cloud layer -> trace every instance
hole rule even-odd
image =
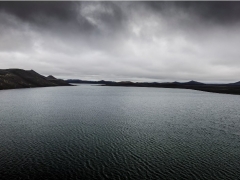
[[[62,78],[67,78],[119,80],[148,81],[159,81],[159,82],[176,80],[185,81],[192,79],[207,82],[234,81],[240,80],[240,54],[239,50],[240,42],[240,2],[0,2],[0,68],[16,68],[33,69],[45,75],[52,74]]]

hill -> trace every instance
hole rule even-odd
[[[25,88],[40,87],[59,86],[71,86],[71,85],[63,80],[58,79],[52,80],[54,79],[51,80],[39,74],[33,70],[13,69],[4,69],[0,70],[0,90],[5,89],[10,89]]]

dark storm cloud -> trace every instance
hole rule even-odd
[[[85,16],[87,15],[94,16],[100,23],[104,23],[106,25],[110,28],[114,30],[120,26],[123,22],[124,16],[122,12],[121,8],[114,3],[110,2],[71,2],[73,1],[68,2],[64,1],[65,2],[55,2],[57,1],[49,2],[45,1],[41,2],[30,2],[26,1],[24,2],[0,2],[0,11],[12,14],[23,21],[35,24],[41,26],[48,26],[55,21],[60,22],[63,24],[69,23],[73,23],[77,26],[79,30],[82,30],[87,32],[95,30],[98,30],[99,27],[89,18]],[[94,11],[94,9],[87,9],[86,5],[87,6],[98,7],[97,11]]]
[[[94,24],[87,19],[82,13],[81,7],[86,5],[93,4],[98,6],[103,9],[103,11],[93,12],[101,22],[108,24],[110,28],[117,28],[119,24],[123,24],[126,19],[127,15],[132,12],[125,11],[125,15],[121,8],[123,4],[127,4],[133,7],[137,6],[141,5],[148,9],[148,13],[155,12],[165,16],[170,17],[178,16],[179,11],[184,12],[190,16],[198,17],[199,19],[207,22],[220,23],[240,23],[240,2],[181,2],[131,2],[133,3],[125,2],[71,2],[55,2],[57,1],[49,2],[44,1],[42,2],[32,2],[26,1],[24,2],[0,2],[0,11],[5,11],[14,15],[24,21],[34,22],[37,23],[41,23],[48,20],[48,18],[58,20],[63,22],[63,23],[67,21],[72,22],[78,22],[83,28],[87,31],[92,28],[93,28]],[[108,10],[107,14],[104,10]]]
[[[26,1],[22,2],[17,1],[19,2],[0,2],[0,10],[2,11],[6,11],[16,16],[25,21],[33,21],[37,18],[42,16],[43,17],[53,17],[57,19],[65,21],[66,20],[71,20],[76,18],[76,11],[75,4],[77,3],[71,2],[45,2],[47,1],[39,2],[30,2]]]
[[[146,6],[152,10],[156,12],[162,13],[168,16],[175,15],[176,15],[178,11],[182,11],[190,15],[193,15],[204,21],[218,23],[239,23],[240,21],[240,2],[238,2],[234,1],[230,2],[218,1],[220,2],[214,1],[208,2],[204,1],[200,2],[193,2],[189,1],[183,2],[178,1],[176,2],[143,2],[144,6]]]
[[[120,80],[146,80],[150,79],[155,81],[178,80],[189,80],[193,79],[205,81],[226,80],[240,80],[235,77],[240,77],[240,54],[238,48],[240,44],[240,2],[97,2],[69,2],[0,2],[0,67],[4,68],[17,67],[27,69],[34,69],[44,74],[52,74],[60,77]]]

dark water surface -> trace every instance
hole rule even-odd
[[[84,85],[73,87],[59,87],[12,90],[0,91],[0,179],[140,179],[240,179],[240,96],[219,94],[188,90],[151,88],[121,87],[108,87]]]

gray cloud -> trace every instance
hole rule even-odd
[[[240,33],[239,29],[240,13],[240,2],[235,2],[0,2],[0,64],[1,68],[17,67],[27,69],[33,69],[46,75],[52,74],[62,78],[125,80],[152,81],[184,80],[215,81],[238,81],[240,74],[240,54],[238,48],[240,44]]]

